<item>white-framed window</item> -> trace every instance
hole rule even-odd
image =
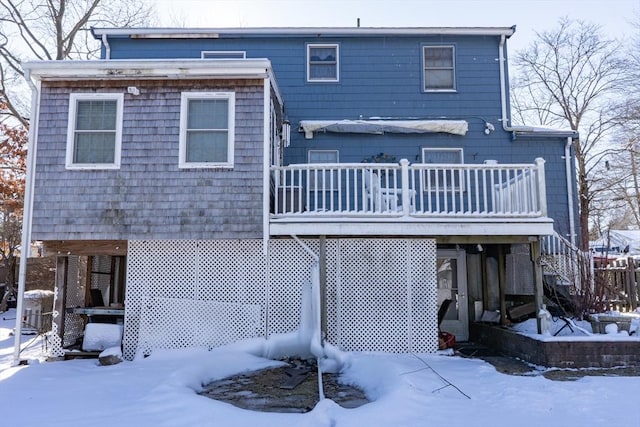
[[[338,180],[337,179],[337,170],[332,169],[311,171],[308,180],[308,184],[311,189],[316,189],[319,191],[332,191],[337,189]],[[339,150],[308,150],[308,163],[313,164],[335,164],[339,163]]]
[[[118,169],[120,166],[122,137],[123,93],[70,93],[66,157],[66,169]]]
[[[183,92],[181,98],[179,152],[179,168],[205,168],[209,167],[220,168],[233,168],[234,158],[235,99],[235,94],[231,92]]]
[[[307,44],[307,82],[339,82],[339,44]]]
[[[455,66],[455,47],[451,45],[445,46],[423,46],[423,90],[427,92],[442,91],[456,91]]]
[[[461,170],[444,167],[426,171],[425,175],[423,178],[425,191],[437,191],[464,190],[464,172]],[[464,164],[463,148],[442,148],[422,147],[422,162],[426,164],[444,165]]]
[[[246,59],[246,51],[201,51],[201,58],[204,59]]]

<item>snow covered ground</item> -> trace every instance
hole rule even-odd
[[[22,353],[23,358],[32,359],[33,364],[11,368],[15,309],[0,315],[0,426],[197,426],[209,425],[232,426],[360,426],[517,426],[521,427],[558,426],[573,427],[629,425],[640,425],[640,377],[585,377],[576,381],[551,381],[538,374],[527,376],[511,376],[498,373],[493,366],[477,359],[466,359],[450,355],[409,355],[354,353],[345,355],[344,379],[363,388],[372,402],[356,409],[344,409],[329,400],[322,400],[311,412],[304,414],[260,413],[241,409],[197,395],[201,385],[232,374],[263,368],[278,363],[237,350],[222,348],[210,352],[198,349],[157,352],[145,359],[108,366],[98,366],[96,360],[77,360],[35,363],[42,358],[39,340]],[[34,336],[23,336],[26,344]]]

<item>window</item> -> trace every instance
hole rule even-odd
[[[307,47],[307,81],[312,82],[337,82],[339,79],[339,46],[336,44],[309,44]]]
[[[443,169],[428,170],[424,177],[424,185],[425,191],[439,191],[464,190],[464,173],[461,169],[441,168]],[[448,165],[455,164],[463,164],[463,148],[422,148],[422,162],[426,164],[444,164]]]
[[[111,93],[98,94],[94,93],[75,93],[70,95],[69,114],[67,138],[66,168],[71,169],[116,169],[120,167],[120,153],[121,149],[123,94]]]
[[[180,138],[179,155],[181,168],[216,167],[233,167],[234,153],[235,96],[233,92],[183,92],[181,99],[180,132]]]
[[[338,181],[337,174],[337,170],[333,169],[326,169],[324,170],[311,171],[308,180],[310,188],[322,191],[333,190],[337,188]],[[339,163],[339,150],[308,150],[308,162],[311,164],[334,164]]]
[[[246,51],[201,51],[201,59],[246,59]]]
[[[455,80],[455,51],[453,46],[423,46],[424,85],[424,91],[456,91]]]

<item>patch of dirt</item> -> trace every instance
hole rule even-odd
[[[303,413],[312,410],[319,400],[318,381],[318,375],[315,365],[304,361],[293,361],[286,366],[275,368],[271,368],[226,378],[208,384],[200,394],[213,399],[226,402],[241,408],[258,411],[269,412]],[[345,408],[353,408],[364,405],[369,402],[364,394],[360,389],[340,383],[338,374],[323,374],[323,390],[326,398],[330,399]]]

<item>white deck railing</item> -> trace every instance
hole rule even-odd
[[[544,170],[544,160],[538,159],[532,164],[411,164],[403,158],[399,164],[367,163],[299,164],[272,168],[272,215],[279,217],[306,215],[341,216],[373,216],[416,217],[463,216],[516,218],[521,217],[543,217],[547,215]]]

